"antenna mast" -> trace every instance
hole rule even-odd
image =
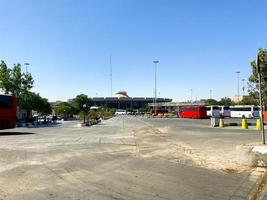
[[[110,87],[111,97],[113,96],[113,92],[112,89],[113,91],[112,86],[112,54],[110,54]]]

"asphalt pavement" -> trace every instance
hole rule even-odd
[[[136,199],[140,200],[157,199],[189,200],[198,199],[229,199],[248,176],[250,169],[238,165],[234,158],[234,148],[236,144],[258,141],[258,132],[251,130],[209,128],[207,120],[163,119],[152,119],[130,116],[117,116],[95,126],[77,128],[78,121],[66,122],[51,127],[31,128],[19,128],[0,132],[0,199],[6,200],[11,199],[19,200],[60,199],[90,199],[94,200],[119,199]]]

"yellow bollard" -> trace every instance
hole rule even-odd
[[[257,119],[256,124],[256,130],[261,130],[261,120],[259,119]]]
[[[224,120],[221,118],[220,117],[219,123],[219,127],[224,127]]]
[[[247,120],[243,118],[242,121],[242,129],[248,129],[248,127]]]

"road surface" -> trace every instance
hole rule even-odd
[[[258,133],[252,130],[246,131],[234,129],[217,129],[208,127],[208,121],[176,119],[148,119],[139,117],[123,116],[118,116],[103,122],[99,125],[88,127],[76,128],[77,122],[65,122],[54,127],[34,128],[19,128],[8,131],[0,131],[0,199],[11,200],[74,199],[109,200],[113,199],[120,200],[158,200],[167,199],[171,200],[216,199],[228,199],[248,175],[247,169],[235,163],[234,150],[236,144],[257,141]]]

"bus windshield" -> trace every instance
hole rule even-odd
[[[13,107],[12,104],[12,97],[11,96],[7,96],[1,95],[0,100],[0,108],[3,109],[4,108],[5,109],[9,109]]]

